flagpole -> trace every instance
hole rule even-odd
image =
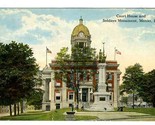
[[[102,42],[103,46],[103,53],[105,53],[104,46],[105,42]]]
[[[116,60],[116,46],[114,49],[114,60]]]
[[[47,46],[46,48],[46,67],[47,65]]]

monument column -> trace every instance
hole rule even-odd
[[[106,66],[106,63],[100,63],[98,64],[99,72],[99,77],[98,88],[98,92],[106,92],[106,83],[105,85],[106,81],[106,68],[105,70]]]
[[[114,110],[112,105],[111,104],[109,99],[110,97],[110,93],[108,92],[106,92],[106,63],[99,63],[98,65],[99,73],[99,77],[98,88],[98,92],[94,92],[94,100],[95,98],[94,103],[90,106],[91,107],[85,110],[98,111],[112,111]]]

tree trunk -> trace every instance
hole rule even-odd
[[[152,103],[154,108],[155,108],[155,97],[154,95]]]
[[[21,113],[23,113],[23,100],[20,101],[21,109]]]
[[[14,116],[16,116],[16,102],[14,105]]]
[[[10,116],[12,116],[12,107],[10,103],[9,107],[10,111]]]
[[[76,95],[77,97],[77,105],[79,105],[79,98],[78,91],[78,87],[77,89]]]
[[[133,94],[133,110],[134,108],[134,92]]]
[[[17,104],[18,116],[19,114],[19,101]]]

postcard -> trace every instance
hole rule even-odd
[[[154,117],[155,95],[153,94],[155,89],[154,77],[155,61],[155,29],[155,8],[100,8],[80,8],[76,7],[72,8],[65,8],[0,8],[0,44],[1,48],[0,61],[0,74],[1,78],[0,89],[0,120],[35,120],[66,121],[64,120],[79,121],[83,120],[90,121],[155,121]],[[27,69],[33,69],[36,63],[39,68],[37,75],[41,80],[41,86],[30,86],[26,79],[34,83],[31,76],[35,76],[35,73]],[[31,88],[37,87],[44,91],[39,93],[28,93]],[[123,96],[121,92],[123,84],[125,84],[124,91],[126,92]],[[7,91],[13,89],[12,94],[3,94]],[[12,82],[16,82],[17,88],[12,87]],[[22,91],[28,94],[23,96]],[[13,114],[16,113],[14,117],[8,116]],[[22,58],[28,54],[30,55],[26,58]],[[28,115],[34,115],[34,119]],[[29,53],[28,48],[33,52]],[[24,116],[23,112],[28,114]],[[138,79],[141,82],[137,83]],[[129,86],[132,91],[129,91]],[[22,88],[20,91],[18,87]],[[3,57],[9,57],[7,59]],[[138,67],[138,70],[134,69]],[[22,48],[24,45],[25,49]],[[28,59],[33,59],[28,61]],[[149,86],[148,88],[144,86]],[[27,87],[30,89],[25,89]]]

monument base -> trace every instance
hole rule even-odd
[[[109,97],[110,99],[110,93],[106,92],[103,93],[99,92],[95,92],[94,95],[94,99],[95,97],[94,103],[88,108],[86,108],[86,110],[93,111],[114,111],[114,109],[112,103],[111,104]]]
[[[67,120],[65,121],[75,121],[75,117],[74,116],[75,112],[71,112],[73,111],[69,112],[66,112],[66,114],[67,114],[65,119]]]

